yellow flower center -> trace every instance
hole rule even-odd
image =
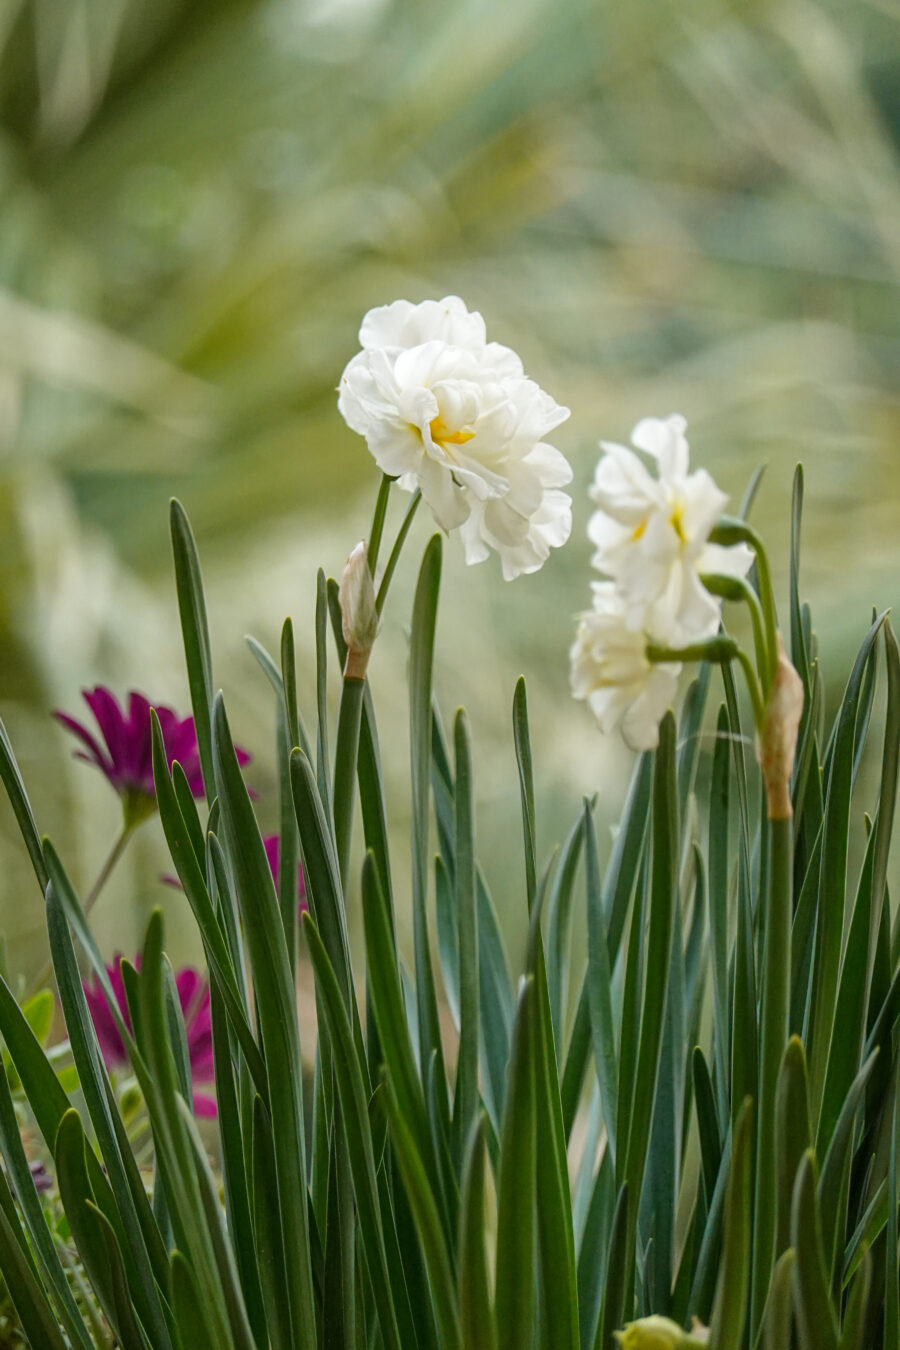
[[[439,414],[430,422],[429,427],[432,439],[435,443],[443,445],[462,445],[474,438],[476,432],[464,428],[454,431],[446,427]]]
[[[679,540],[682,544],[686,543],[686,536],[684,531],[683,514],[683,508],[680,504],[675,506],[670,516],[670,522]]]

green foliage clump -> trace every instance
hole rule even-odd
[[[10,1068],[0,1076],[0,1267],[26,1339],[39,1350],[117,1342],[128,1350],[311,1350],[368,1345],[391,1350],[602,1350],[667,1344],[847,1350],[898,1344],[898,1064],[893,1040],[900,1011],[900,944],[886,886],[900,743],[900,652],[884,615],[868,629],[832,725],[826,725],[817,641],[798,590],[801,477],[796,483],[788,635],[805,698],[786,810],[772,812],[749,750],[727,644],[718,641],[724,694],[707,757],[702,727],[715,668],[701,663],[679,713],[663,718],[658,748],[640,755],[605,870],[590,801],[578,810],[564,844],[541,866],[525,683],[514,690],[513,738],[522,802],[527,950],[512,977],[477,852],[472,744],[464,711],[446,732],[432,693],[442,539],[427,544],[413,604],[409,666],[414,964],[408,968],[396,943],[397,872],[390,855],[372,688],[347,662],[337,584],[318,576],[313,734],[302,724],[290,623],[277,661],[253,645],[275,694],[283,830],[281,867],[274,880],[213,673],[199,563],[187,519],[176,502],[171,517],[180,615],[207,802],[199,808],[153,721],[155,796],[173,864],[202,938],[209,970],[218,1117],[215,1171],[193,1114],[186,1032],[158,912],[150,921],[140,964],[122,963],[127,1019],[60,857],[39,834],[9,742],[0,736],[0,769],[43,895],[71,1066],[62,1067],[5,981],[0,984],[0,1027]],[[79,959],[100,983],[143,1100],[149,1149],[109,1077],[85,995]],[[52,1160],[65,1232],[48,1224],[18,1129],[28,1117]],[[352,965],[347,907],[355,810],[362,817],[365,969]],[[860,766],[873,729],[878,665],[886,666],[880,787],[864,818],[857,802]],[[316,990],[317,1040],[300,1046],[297,976]],[[331,638],[344,673],[335,739],[325,703]],[[296,857],[302,860],[308,910],[297,923]],[[576,908],[585,912],[586,953],[574,937]],[[387,485],[375,514],[380,539]]]

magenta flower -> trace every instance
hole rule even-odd
[[[197,970],[186,966],[175,974],[175,981],[185,1025],[192,1080],[194,1084],[210,1084],[214,1077],[214,1068],[209,985]],[[94,978],[82,986],[104,1060],[109,1071],[128,1063],[127,1053],[117,1026],[98,981]],[[123,1020],[131,1032],[131,1024],[121,971],[121,955],[117,953],[107,971]],[[216,1105],[213,1096],[194,1090],[194,1111],[197,1116],[211,1118],[216,1116]],[[141,964],[138,956],[134,964]]]
[[[80,740],[83,748],[75,752],[76,757],[99,768],[122,799],[127,819],[135,823],[155,809],[155,798],[152,765],[151,704],[141,693],[129,692],[127,713],[108,688],[99,686],[82,693],[98,725],[103,743],[82,723],[62,711],[55,712],[56,718]],[[177,760],[184,771],[193,796],[202,797],[204,790],[195,726],[193,717],[180,718],[169,706],[156,705],[169,767]],[[237,748],[239,764],[249,763],[249,754]]]
[[[263,843],[273,878],[277,886],[279,875],[280,853],[280,837],[277,833],[263,838]],[[307,909],[307,903],[305,897],[305,886],[302,866],[298,866],[298,879],[299,911],[302,912]]]

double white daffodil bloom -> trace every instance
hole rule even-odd
[[[349,426],[364,437],[379,467],[408,491],[419,489],[443,530],[459,529],[469,564],[485,560],[492,548],[499,554],[505,579],[538,570],[552,549],[563,544],[571,532],[571,498],[561,490],[573,477],[565,456],[542,439],[568,418],[569,412],[525,375],[519,357],[509,348],[487,341],[482,315],[470,312],[457,296],[415,305],[403,300],[367,313],[360,330],[361,351],[349,361],[340,381],[338,407]]]
[[[592,562],[608,579],[594,584],[594,607],[581,617],[571,653],[571,683],[574,697],[588,700],[604,732],[620,726],[625,741],[635,749],[651,749],[657,744],[659,721],[673,701],[681,666],[678,661],[650,661],[648,647],[679,649],[713,638],[719,627],[722,601],[703,585],[703,575],[716,574],[743,579],[753,562],[753,553],[744,543],[726,547],[710,543],[710,536],[728,500],[705,470],[690,471],[685,419],[675,414],[665,419],[643,419],[632,432],[632,449],[605,442],[590,493],[598,508],[590,520],[588,534],[596,549]]]
[[[647,635],[631,626],[627,604],[613,582],[593,582],[593,607],[581,615],[575,640],[570,650],[572,690],[574,697],[588,702],[602,730],[607,733],[619,727],[627,745],[636,750],[652,749],[657,745],[659,724],[675,697],[681,666],[678,662],[653,663],[647,656]]]
[[[715,635],[719,625],[721,601],[704,588],[700,576],[711,573],[745,577],[754,556],[745,544],[723,547],[709,543],[709,537],[728,500],[705,469],[690,471],[685,418],[675,414],[665,419],[643,419],[632,432],[632,444],[655,462],[655,476],[635,452],[615,443],[605,443],[590,494],[599,509],[591,517],[588,533],[596,549],[592,564],[612,578],[627,603],[629,627],[648,632],[656,641],[675,648]]]

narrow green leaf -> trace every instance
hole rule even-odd
[[[536,930],[535,957],[533,966],[535,1010],[534,1058],[535,1090],[535,1127],[537,1170],[538,1253],[543,1293],[542,1315],[553,1329],[554,1350],[575,1350],[579,1343],[577,1280],[571,1198],[559,1088],[559,1079],[543,949],[539,928],[539,917],[543,898],[540,892],[533,909],[533,926]]]
[[[792,1243],[796,1256],[794,1287],[797,1326],[801,1350],[837,1350],[838,1334],[829,1292],[823,1254],[819,1208],[816,1197],[815,1158],[809,1150],[804,1156],[795,1180],[792,1213]]]
[[[577,816],[566,837],[552,881],[547,903],[546,952],[547,977],[555,1041],[559,1047],[563,1046],[570,965],[569,943],[575,879],[583,845],[584,811]],[[600,886],[598,881],[597,891],[599,897]]]
[[[250,1326],[240,1286],[233,1247],[228,1238],[218,1194],[217,1184],[190,1108],[184,1097],[175,1100],[190,1144],[207,1230],[213,1251],[215,1267],[221,1284],[234,1350],[254,1350],[254,1339]]]
[[[371,1132],[361,1066],[339,984],[323,942],[309,915],[304,915],[303,924],[333,1051],[333,1061],[363,1243],[377,1309],[381,1334],[387,1350],[400,1350],[399,1333],[390,1293],[390,1285],[379,1206]]]
[[[214,717],[214,762],[223,827],[240,900],[256,998],[256,1011],[264,1045],[268,1087],[268,1102],[275,1145],[278,1192],[287,1265],[293,1332],[298,1350],[314,1350],[316,1339],[308,1224],[300,1046],[294,980],[272,876],[233,745],[221,693],[216,698]]]
[[[416,1067],[403,997],[399,968],[384,897],[372,855],[367,855],[363,869],[362,888],[367,964],[373,1006],[388,1075],[409,1132],[413,1138],[434,1187],[440,1188],[439,1174],[422,1086]]]
[[[536,844],[533,767],[528,720],[526,688],[524,678],[519,676],[515,689],[513,707],[513,730],[519,777],[524,837],[526,884],[529,913],[534,903],[537,885]]]
[[[707,892],[715,1024],[714,1042],[716,1077],[720,1109],[725,1108],[729,1095],[728,1029],[730,1022],[728,963],[729,876],[731,867],[729,843],[729,817],[730,813],[729,782],[731,751],[727,710],[723,705],[719,711],[714,749],[709,801],[708,887]]]
[[[215,795],[212,750],[212,732],[213,674],[206,608],[199,559],[193,534],[186,514],[180,502],[173,498],[170,504],[170,523],[177,596],[196,734],[207,800],[211,804]]]
[[[753,1120],[752,1103],[746,1099],[740,1111],[734,1133],[731,1166],[725,1205],[725,1229],[720,1274],[710,1331],[710,1343],[714,1350],[738,1350],[743,1343],[750,1283],[752,1142]]]
[[[24,1222],[44,1283],[52,1294],[63,1329],[82,1350],[93,1350],[92,1343],[70,1289],[55,1245],[49,1231],[24,1148],[6,1073],[0,1072],[0,1152],[21,1209]]]
[[[467,1350],[496,1350],[497,1340],[491,1304],[485,1236],[486,1223],[484,1205],[485,1165],[485,1120],[482,1115],[472,1127],[467,1144],[462,1187],[458,1268],[459,1274],[459,1309],[462,1344]]]
[[[755,1198],[755,1220],[753,1234],[753,1285],[751,1305],[751,1336],[755,1336],[760,1326],[772,1267],[777,1256],[776,1243],[778,1215],[777,1173],[770,1163],[777,1150],[776,1103],[781,1066],[788,1039],[790,1000],[792,896],[792,823],[790,819],[767,820],[768,842],[768,869],[764,918],[761,1009]]]
[[[840,1350],[864,1350],[865,1343],[867,1307],[872,1281],[872,1262],[870,1254],[866,1249],[856,1277],[853,1283],[847,1303],[839,1345]]]
[[[533,977],[526,977],[521,986],[516,1014],[502,1131],[498,1185],[496,1280],[495,1302],[498,1350],[520,1350],[530,1344],[534,1315],[533,1283],[535,1267],[535,1241],[536,1123],[534,1051],[536,1009]]]
[[[459,945],[460,1011],[460,1032],[453,1116],[453,1139],[458,1174],[462,1172],[462,1161],[478,1108],[479,1011],[479,971],[475,889],[474,794],[471,758],[471,740],[465,712],[460,708],[455,721],[454,738],[456,765],[456,815],[455,884]]]
[[[316,773],[319,795],[324,807],[330,831],[332,827],[330,814],[332,798],[327,702],[327,638],[328,616],[327,583],[324,572],[320,567],[317,573],[315,620],[317,720],[317,740]]]
[[[402,1176],[407,1196],[417,1227],[428,1273],[428,1281],[443,1350],[464,1350],[452,1266],[435,1199],[425,1174],[420,1157],[389,1081],[385,1101],[398,1169]]]
[[[14,1204],[5,1177],[0,1176],[0,1268],[8,1292],[30,1344],[36,1350],[66,1350],[66,1342],[61,1333],[51,1306],[36,1276],[33,1264],[29,1257],[27,1244],[16,1217]]]
[[[763,1324],[763,1350],[792,1350],[792,1321],[793,1303],[792,1292],[794,1276],[795,1256],[793,1249],[789,1248],[780,1255],[774,1267]]]
[[[610,1156],[605,1150],[594,1178],[593,1163],[594,1146],[585,1158],[591,1165],[584,1175],[593,1179],[593,1187],[583,1226],[578,1254],[578,1301],[580,1328],[580,1343],[584,1350],[589,1350],[593,1345],[601,1309],[616,1201],[614,1167]]]
[[[885,616],[880,616],[871,626],[856,658],[835,723],[833,750],[828,784],[821,863],[809,1023],[808,1050],[810,1057],[810,1075],[814,1108],[818,1112],[822,1097],[828,1054],[835,1011],[843,930],[851,795],[852,791],[855,733],[863,681]]]
[[[616,1350],[618,1342],[615,1334],[622,1326],[630,1312],[627,1296],[628,1271],[631,1267],[632,1258],[629,1248],[629,1206],[628,1188],[626,1183],[619,1190],[611,1231],[602,1309],[592,1350]]]
[[[76,1247],[106,1316],[118,1336],[129,1349],[143,1350],[143,1344],[136,1327],[130,1301],[122,1296],[119,1280],[123,1286],[125,1282],[120,1260],[116,1262],[118,1247],[114,1237],[111,1246],[115,1255],[111,1255],[106,1241],[103,1216],[90,1201],[92,1195],[85,1159],[86,1140],[78,1112],[72,1109],[63,1117],[56,1140],[55,1159],[60,1196]]]
[[[151,712],[154,780],[161,822],[172,860],[200,931],[208,964],[218,978],[227,1009],[258,1090],[264,1095],[268,1094],[266,1070],[247,1018],[247,1012],[233,964],[230,949],[217,919],[202,870],[198,862],[179,808],[168,770],[161,730],[156,714]]]
[[[721,1162],[720,1128],[716,1112],[716,1104],[706,1059],[700,1047],[695,1045],[692,1058],[695,1106],[697,1118],[704,1188],[707,1208],[711,1202]]]
[[[900,1200],[900,1180],[897,1173],[900,1168],[900,1081],[895,1071],[890,1138],[890,1157],[888,1175],[888,1203],[885,1259],[884,1346],[893,1346],[900,1343],[900,1291],[897,1274],[900,1255],[900,1238],[898,1234],[898,1204]]]
[[[801,1041],[795,1036],[790,1039],[786,1048],[780,1072],[776,1097],[777,1137],[777,1198],[776,1257],[790,1246],[792,1196],[796,1175],[801,1162],[811,1144],[811,1133],[808,1082],[805,1055]]]
[[[0,775],[30,858],[42,895],[49,879],[43,856],[40,837],[22,777],[4,725],[0,720]]]
[[[254,1242],[248,1168],[244,1147],[243,1121],[235,1083],[227,1018],[221,994],[216,983],[211,982],[210,994],[216,1098],[224,1192],[229,1231],[233,1245],[247,1312],[257,1344],[264,1348],[267,1331],[266,1306],[264,1302],[256,1246]],[[266,1196],[270,1204],[274,1187]]]
[[[827,1269],[838,1288],[841,1274],[842,1247],[844,1240],[851,1166],[853,1159],[853,1137],[856,1115],[862,1103],[866,1087],[875,1064],[878,1051],[874,1051],[868,1058],[850,1086],[834,1129],[819,1180],[818,1196],[822,1215],[823,1243]]]
[[[602,901],[596,833],[589,802],[585,801],[583,811],[583,828],[587,901],[588,964],[586,983],[592,1042],[600,1092],[601,1105],[612,1161],[616,1161],[619,1067],[612,1004],[609,944]]]
[[[431,960],[427,906],[429,859],[429,788],[432,734],[432,691],[435,637],[442,554],[441,535],[434,535],[425,549],[415,592],[410,641],[409,679],[410,691],[410,737],[412,804],[412,867],[413,927],[419,1042],[419,1061],[423,1075],[434,1053],[437,1057],[437,1089],[442,1101],[442,1115],[449,1115],[437,1002]]]
[[[94,1195],[123,1245],[140,1317],[163,1346],[169,1343],[157,1282],[169,1279],[168,1261],[125,1128],[118,1112],[87,1005],[64,912],[52,881],[48,886],[46,906],[49,938],[59,993],[80,1085],[115,1198],[116,1210],[110,1211],[103,1192]]]
[[[187,1258],[176,1248],[171,1255],[173,1306],[183,1350],[195,1350],[221,1350],[216,1340],[215,1333],[208,1323],[205,1314],[205,1306]]]
[[[647,954],[640,1036],[634,1074],[629,1128],[621,1178],[634,1196],[640,1197],[646,1164],[655,1089],[663,1037],[663,1021],[667,998],[677,881],[676,851],[678,836],[674,717],[669,713],[662,721],[654,771],[652,832],[653,840]],[[634,1235],[636,1214],[629,1205],[630,1231]]]

